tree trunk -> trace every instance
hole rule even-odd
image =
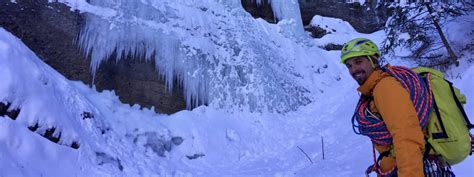
[[[448,42],[448,41],[445,36],[439,24],[436,19],[432,16],[433,10],[431,7],[429,2],[427,3],[425,3],[425,5],[427,8],[434,25],[437,31],[440,36],[443,43],[445,47],[446,48],[449,55],[449,58],[454,62],[456,66],[459,66],[459,61],[457,57]]]

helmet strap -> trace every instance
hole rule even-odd
[[[371,64],[372,68],[376,68],[378,63],[376,64],[372,58],[371,56],[367,56]]]

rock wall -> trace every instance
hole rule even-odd
[[[383,6],[377,6],[374,0],[367,0],[366,4],[362,5],[358,3],[345,3],[347,0],[299,0],[300,8],[303,23],[305,26],[309,24],[313,16],[318,15],[329,17],[339,18],[349,22],[358,32],[367,33],[371,33],[380,30],[384,27],[386,21],[392,12],[391,10]],[[255,17],[260,17],[272,23],[274,23],[273,13],[270,6],[268,5],[267,0],[263,0],[263,6],[257,7],[255,0],[241,0],[243,7]]]
[[[256,1],[257,0],[241,0],[242,5],[246,11],[250,13],[254,18],[261,18],[271,23],[276,23],[276,19],[275,18],[271,7],[268,3],[268,0],[262,0],[263,3],[259,6],[257,6]]]
[[[66,77],[71,80],[80,80],[91,86],[92,78],[89,65],[91,61],[86,57],[82,55],[77,46],[73,42],[84,23],[84,19],[80,13],[70,11],[69,7],[59,3],[48,3],[48,0],[16,0],[15,4],[9,0],[0,0],[0,26],[18,37],[44,61]],[[185,109],[185,102],[182,89],[176,88],[170,91],[167,91],[163,80],[159,78],[152,61],[146,61],[130,57],[117,63],[112,59],[101,65],[96,74],[95,81],[96,88],[99,90],[114,90],[122,102],[133,104],[140,104],[141,106],[148,107],[154,106],[156,111],[163,113],[173,113]]]
[[[299,0],[300,4],[300,8],[302,15],[303,23],[308,25],[314,15],[320,15],[322,16],[339,18],[349,22],[358,32],[365,33],[371,33],[380,30],[384,27],[386,21],[392,12],[384,6],[377,7],[374,0],[370,0],[366,1],[366,4],[362,5],[358,3],[345,3],[345,0]]]

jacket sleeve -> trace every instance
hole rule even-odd
[[[386,125],[388,130],[393,138],[393,142],[394,152],[398,169],[398,177],[424,177],[423,165],[424,135],[420,127],[416,111],[410,99],[409,94],[395,78],[391,77],[386,77],[379,82],[375,87],[373,92],[374,102]]]

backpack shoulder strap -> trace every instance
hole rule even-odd
[[[456,103],[456,104],[463,115],[464,119],[465,119],[466,125],[468,129],[473,129],[474,127],[474,126],[469,120],[461,103],[457,97],[455,93],[455,91],[451,82],[445,79],[445,81],[449,84],[451,92]]]

